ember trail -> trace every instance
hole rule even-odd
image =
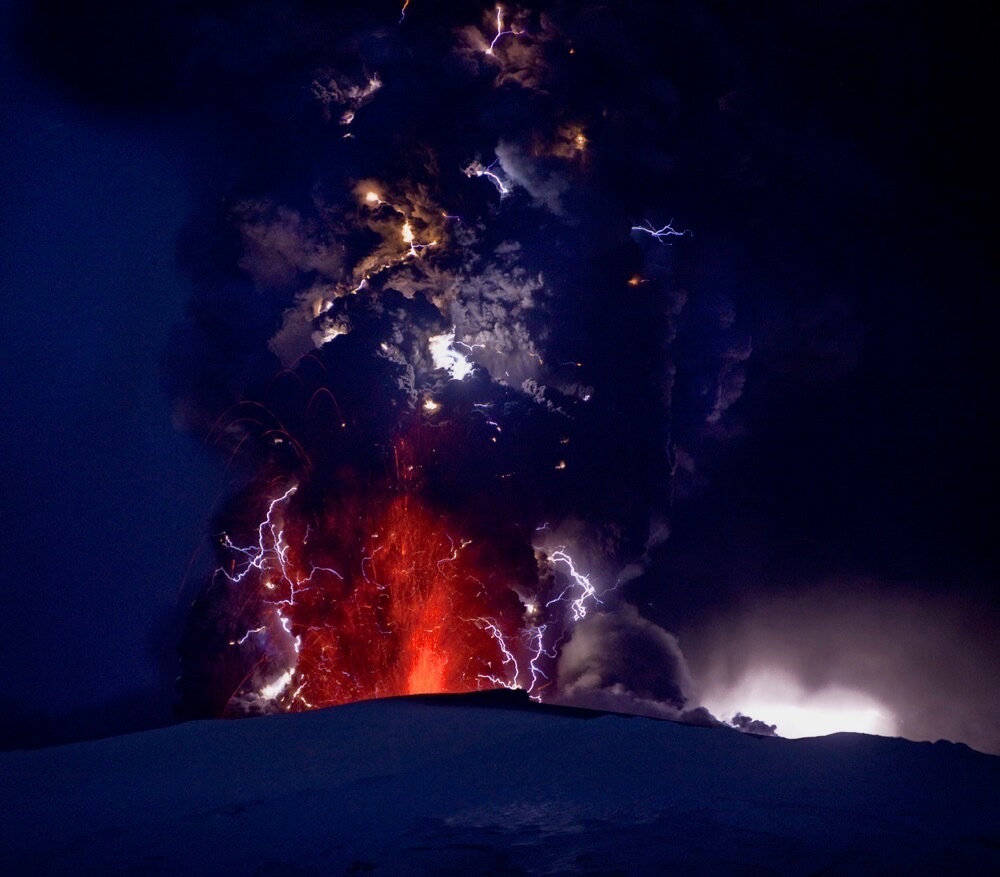
[[[289,447],[300,466],[249,487],[231,506],[244,511],[218,539],[220,563],[194,617],[215,619],[214,634],[195,643],[197,659],[212,671],[189,679],[187,695],[202,712],[219,715],[316,708],[367,698],[419,693],[455,693],[496,686],[521,687],[540,699],[552,677],[563,630],[597,601],[588,581],[584,586],[565,551],[534,550],[522,529],[493,520],[487,534],[481,523],[435,507],[427,496],[425,472],[434,470],[433,458],[450,445],[455,424],[429,425],[424,419],[407,418],[408,436],[396,439],[387,451],[383,475],[364,479],[343,464],[333,475],[324,467],[318,471],[306,444],[290,435],[278,436],[260,422],[257,439],[267,435],[279,453],[267,464],[273,468]]]
[[[232,556],[229,570],[221,570],[230,585],[255,591],[247,609],[263,623],[231,644],[261,664],[259,677],[266,678],[281,666],[280,684],[259,685],[259,678],[245,680],[235,691],[225,711],[253,708],[254,700],[271,700],[288,709],[330,705],[378,696],[474,690],[488,673],[514,684],[515,680],[502,670],[504,659],[496,638],[487,630],[500,630],[505,641],[514,639],[519,612],[518,601],[500,578],[509,571],[486,567],[476,546],[421,501],[411,473],[314,506],[291,488],[271,503],[256,542],[242,548],[225,539]],[[406,459],[406,447],[401,444],[395,451]]]

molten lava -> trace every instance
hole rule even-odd
[[[517,668],[506,645],[519,637],[525,610],[513,589],[525,571],[496,558],[496,550],[482,548],[426,505],[414,477],[344,489],[337,493],[288,487],[272,496],[251,545],[227,536],[224,543],[233,556],[222,570],[231,603],[241,603],[227,647],[240,650],[239,665],[253,668],[238,678],[223,672],[220,684],[231,686],[222,714],[235,715],[262,708],[296,710],[340,704],[361,699],[417,693],[453,693],[516,683]],[[397,461],[406,449],[401,442],[394,451]],[[411,463],[405,471],[420,470]]]
[[[302,635],[297,670],[302,697],[312,705],[329,705],[365,698],[405,694],[467,691],[482,687],[485,676],[499,673],[504,659],[498,644],[485,627],[485,619],[496,621],[496,607],[489,605],[483,579],[491,574],[477,567],[474,546],[447,532],[443,522],[430,513],[415,495],[405,492],[378,503],[380,507],[371,518],[344,522],[340,510],[327,516],[322,531],[311,538],[327,543],[325,551],[342,558],[344,581],[318,576],[323,583],[300,590],[287,610],[293,634]],[[311,571],[301,567],[304,558],[295,558],[304,579]]]

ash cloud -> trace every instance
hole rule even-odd
[[[217,176],[180,252],[195,287],[187,324],[179,328],[167,362],[177,420],[225,450],[259,478],[313,468],[376,470],[400,423],[420,417],[429,429],[466,431],[447,464],[427,466],[425,492],[439,508],[459,513],[476,534],[500,516],[521,527],[522,548],[538,548],[537,526],[550,522],[604,589],[622,588],[643,572],[653,525],[670,518],[679,461],[692,470],[702,446],[740,432],[731,415],[742,394],[753,346],[732,294],[715,282],[720,270],[697,234],[662,242],[629,233],[638,223],[696,225],[699,193],[744,186],[745,161],[730,158],[732,102],[721,102],[728,52],[713,36],[698,36],[702,13],[663,13],[641,4],[618,15],[597,4],[527,9],[456,11],[429,2],[413,8],[402,26],[381,6],[337,10],[292,3],[278,9],[192,8],[174,21],[176,63],[169,101],[183,112],[205,97],[221,133]],[[570,629],[558,660],[558,688],[571,699],[632,701],[634,708],[678,714],[695,696],[677,641],[626,602],[614,602]],[[447,334],[474,374],[460,383],[437,368],[429,342]],[[656,35],[669,32],[704,41],[707,53],[664,55]],[[326,396],[338,437],[322,449],[314,400],[321,389]],[[238,625],[226,606],[203,606],[196,610],[220,617],[195,629]],[[300,390],[277,376],[284,368],[298,377]],[[715,160],[691,160],[692,143]]]
[[[523,187],[532,198],[535,205],[546,209],[555,216],[567,217],[567,211],[563,203],[564,196],[571,187],[571,181],[560,168],[544,168],[539,161],[528,155],[525,150],[516,144],[506,141],[501,141],[496,148],[497,161],[513,185]]]
[[[270,414],[234,417],[243,427],[217,443],[280,473],[301,467],[370,468],[406,421],[421,422],[439,437],[460,428],[474,435],[447,460],[424,468],[423,494],[478,534],[499,516],[521,528],[523,548],[536,550],[539,525],[586,530],[573,549],[602,589],[613,590],[641,573],[653,522],[669,519],[678,422],[672,399],[679,380],[706,399],[699,417],[716,426],[739,396],[750,341],[733,339],[734,310],[686,314],[699,292],[679,287],[670,244],[633,239],[631,225],[671,214],[685,197],[668,157],[679,132],[678,94],[653,52],[636,55],[606,41],[593,26],[598,8],[504,11],[484,10],[481,22],[464,23],[428,5],[399,27],[353,21],[330,9],[321,31],[339,34],[325,52],[297,27],[279,30],[271,49],[298,59],[245,115],[267,149],[237,153],[243,172],[207,219],[227,246],[197,253],[211,264],[200,270],[187,335],[220,357],[226,337],[241,356],[212,364],[173,356],[179,418],[192,425],[214,423],[227,407],[255,398]],[[558,689],[573,701],[628,700],[634,709],[679,715],[691,698],[690,681],[676,641],[625,602],[585,621],[547,617],[565,632],[549,661],[558,662]],[[283,366],[335,401],[341,426],[368,441],[337,437],[338,451],[320,450],[307,437],[315,426],[274,389],[273,377]],[[247,327],[243,308],[219,311],[221,292],[253,301],[261,319]],[[551,568],[533,588],[536,601],[566,587],[565,571]],[[232,107],[246,108],[245,77],[224,69],[215,88],[234,87]],[[473,374],[462,382],[443,372],[431,347],[449,338],[448,361]],[[233,8],[223,28],[246,31],[245,13]],[[636,77],[656,92],[649,103],[633,99]],[[700,349],[699,357],[678,358],[680,337]],[[273,446],[276,427],[290,437]],[[272,97],[302,92],[282,105]]]
[[[689,701],[693,686],[676,637],[641,616],[634,606],[622,603],[611,611],[601,611],[590,615],[576,626],[571,639],[562,649],[558,667],[558,700],[567,704],[672,718],[677,717]]]
[[[308,436],[321,469],[344,463],[356,481],[384,469],[386,440],[429,399],[442,407],[429,427],[450,435],[450,464],[433,466],[424,489],[440,508],[459,510],[476,534],[489,532],[487,509],[522,528],[516,544],[530,550],[540,521],[586,538],[605,586],[627,565],[655,569],[628,581],[624,597],[671,629],[681,629],[697,676],[716,673],[702,651],[708,616],[731,625],[713,645],[738,668],[758,654],[800,666],[822,666],[792,635],[753,613],[754,638],[736,623],[746,594],[807,589],[774,582],[792,570],[890,568],[885,580],[910,576],[910,592],[881,605],[887,629],[966,569],[996,569],[982,461],[993,459],[982,384],[995,345],[980,311],[988,290],[989,142],[984,122],[953,94],[985,95],[979,38],[938,12],[858,2],[847,16],[785,2],[764,13],[697,3],[561,4],[472,8],[419,0],[400,24],[398,4],[159,4],[138,14],[104,2],[67,10],[39,0],[24,6],[24,45],[35,63],[75,96],[102,110],[155,119],[185,139],[202,200],[178,249],[193,286],[188,321],[177,329],[165,366],[177,423],[235,458],[234,467],[261,477],[302,467],[299,453],[273,440],[279,425]],[[983,671],[956,660],[954,673],[937,673],[904,628],[896,638],[911,645],[889,663],[931,682],[912,697],[925,716],[956,714],[984,700],[972,679],[990,678],[997,656],[980,649]],[[851,596],[856,614],[792,612],[778,599],[765,611],[800,622],[815,641],[856,656],[861,648],[842,631],[866,625],[865,596]],[[475,369],[461,384],[433,366],[428,340],[450,332]],[[930,614],[915,622],[937,654],[964,655],[962,627],[942,611],[946,643]],[[667,247],[627,229],[670,220],[695,233]],[[996,606],[992,586],[976,584],[971,605]],[[504,194],[485,176],[461,172],[492,161]],[[646,551],[651,530],[676,533],[663,549]],[[374,209],[363,200],[370,184],[386,203]],[[622,667],[609,686],[635,687]],[[969,717],[947,733],[972,734]],[[701,611],[703,625],[674,623]],[[348,423],[332,442],[326,429]]]
[[[750,717],[741,713],[736,713],[730,721],[732,726],[746,733],[762,736],[776,736],[777,725],[769,724],[761,720]]]

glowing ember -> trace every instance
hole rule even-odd
[[[346,599],[330,600],[346,593],[339,581],[335,587],[302,591],[293,610],[297,626],[303,630],[303,649],[297,665],[312,704],[341,703],[365,697],[417,693],[467,691],[480,687],[479,674],[503,661],[494,640],[471,620],[491,610],[484,602],[475,559],[459,547],[438,521],[412,496],[404,493],[385,502],[368,525],[346,525],[336,513],[323,522],[327,546],[347,561]]]
[[[277,490],[269,500],[250,541],[224,535],[221,543],[229,558],[216,576],[239,596],[240,612],[227,645],[238,666],[252,668],[233,681],[221,711],[226,715],[270,709],[298,710],[344,703],[365,698],[421,693],[464,692],[491,685],[518,685],[518,658],[524,666],[541,657],[540,635],[520,636],[526,612],[514,589],[529,588],[523,566],[519,570],[447,525],[419,496],[420,458],[402,441],[394,448],[398,474],[380,484],[326,494],[317,501],[316,492],[296,485]],[[531,650],[530,636],[540,641]]]
[[[281,437],[300,462],[297,483],[267,482],[264,495],[244,508],[251,524],[234,526],[243,533],[222,533],[219,543],[223,559],[203,600],[211,609],[198,617],[217,619],[216,651],[201,655],[203,664],[213,668],[203,682],[201,712],[232,716],[274,710],[295,711],[378,697],[423,693],[459,693],[487,687],[521,687],[538,699],[552,680],[559,647],[574,624],[601,601],[588,573],[580,569],[565,546],[532,549],[522,536],[497,523],[479,540],[453,518],[432,508],[423,495],[423,470],[460,435],[449,438],[447,422],[421,427],[422,418],[413,422],[415,440],[398,439],[392,449],[393,470],[378,479],[359,479],[347,473],[334,483],[315,477],[313,459],[290,433]]]

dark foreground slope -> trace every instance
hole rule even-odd
[[[311,713],[226,722],[199,722],[118,738],[52,749],[0,754],[0,874],[551,874],[555,873],[802,874],[1000,874],[1000,759],[947,743],[929,744],[851,734],[792,741],[636,718],[544,709],[497,709],[489,698],[378,700]]]

